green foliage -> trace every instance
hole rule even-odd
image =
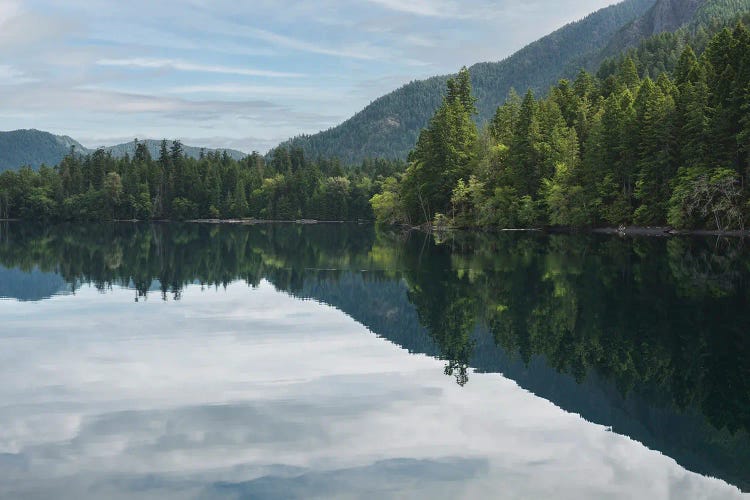
[[[564,163],[558,163],[553,179],[544,179],[543,193],[549,216],[550,224],[564,226],[588,226],[594,218],[595,208],[592,204],[591,197],[581,185],[576,182],[574,171]]]
[[[714,223],[717,230],[744,229],[744,213],[742,191],[738,174],[731,169],[721,168],[711,170],[698,167],[680,169],[679,174],[675,181],[674,193],[670,201],[669,219],[671,224],[680,227],[708,227]]]
[[[445,213],[449,210],[451,191],[460,179],[468,177],[470,164],[473,160],[477,139],[477,129],[471,117],[475,110],[468,70],[463,68],[456,79],[450,79],[447,84],[448,92],[442,105],[438,110],[428,126],[421,134],[415,150],[409,155],[409,164],[402,182],[401,194],[407,219],[419,223],[430,222],[436,213]]]
[[[144,143],[134,145],[135,155],[118,158],[102,149],[83,157],[72,151],[54,168],[43,167],[37,172],[28,167],[0,174],[0,218],[63,220],[161,219],[246,218],[349,220],[362,219],[371,220],[374,216],[368,201],[379,190],[383,179],[404,169],[399,161],[369,160],[347,170],[346,176],[336,160],[308,161],[300,150],[277,149],[268,162],[257,152],[237,162],[225,153],[207,152],[198,159],[188,156],[182,143],[162,141],[155,161]]]
[[[400,198],[400,191],[397,179],[389,176],[383,183],[381,192],[373,196],[370,201],[376,219],[380,222],[388,224],[394,224],[398,222],[402,219],[404,211],[402,202]]]
[[[675,156],[674,139],[674,97],[676,91],[663,74],[659,82],[666,81],[663,85],[656,84],[646,77],[639,90],[635,103],[636,118],[635,125],[637,132],[636,140],[638,160],[636,165],[637,179],[634,196],[639,203],[633,217],[636,224],[647,226],[663,223],[666,218],[666,202],[669,198],[669,183],[674,174]]]
[[[458,97],[460,88],[471,88],[450,80],[447,98],[421,136],[401,184],[389,184],[389,198],[377,198],[384,221],[426,222],[437,213],[446,214],[455,227],[534,227],[547,224],[573,227],[632,224],[651,226],[671,224],[679,228],[711,228],[721,231],[742,228],[748,212],[750,169],[750,32],[740,23],[732,29],[722,28],[696,48],[683,44],[673,62],[654,79],[640,74],[650,50],[675,39],[661,35],[620,59],[618,63],[604,62],[597,78],[583,71],[573,84],[563,79],[540,100],[530,89],[521,101],[514,92],[496,111],[487,129],[477,136],[468,126],[473,100]],[[403,210],[399,219],[397,205]]]
[[[695,26],[705,25],[710,27],[721,23],[726,20],[730,20],[741,14],[746,14],[750,9],[750,1],[746,0],[710,0],[712,1],[703,2],[696,13],[692,25]]]
[[[197,208],[196,205],[186,198],[181,197],[173,198],[171,213],[172,213],[172,217],[178,220],[186,220],[196,217]]]

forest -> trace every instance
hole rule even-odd
[[[710,38],[704,30],[694,34],[682,32],[657,36],[617,59],[605,61],[595,76],[582,70],[574,81],[562,80],[540,100],[529,90],[523,98],[512,92],[486,128],[479,131],[472,118],[477,112],[467,69],[448,81],[445,98],[410,154],[407,171],[383,181],[383,192],[373,196],[372,203],[378,221],[413,225],[432,224],[436,226],[522,228],[552,226],[570,227],[635,225],[646,226],[670,225],[677,228],[742,229],[749,214],[750,138],[750,31],[740,22],[732,29],[723,28]]]
[[[403,162],[369,159],[354,167],[343,168],[337,160],[308,160],[300,149],[276,148],[268,162],[258,152],[236,161],[226,153],[210,152],[201,154],[197,159],[186,155],[181,143],[162,141],[158,158],[153,159],[146,144],[136,141],[133,156],[116,157],[110,152],[101,149],[83,157],[73,150],[54,168],[42,166],[37,172],[28,167],[0,174],[0,217],[55,221],[76,220],[154,220],[229,219],[255,218],[273,220],[352,220],[373,218],[369,200],[379,189],[378,180],[403,170]]]

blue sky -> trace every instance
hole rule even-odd
[[[411,80],[456,71],[461,65],[502,59],[528,43],[615,0],[528,0],[522,4],[505,0],[322,0],[318,1],[256,0],[248,2],[221,0],[148,1],[78,0],[0,0],[0,130],[36,128],[74,137],[88,147],[126,142],[135,138],[179,138],[188,144],[264,151],[292,135],[315,132],[340,123],[373,100]]]

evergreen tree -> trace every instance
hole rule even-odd
[[[621,86],[625,87],[632,92],[638,89],[640,84],[640,80],[635,62],[629,55],[623,60],[618,69],[617,79]]]
[[[489,126],[490,133],[496,142],[509,146],[513,139],[513,134],[516,127],[520,113],[521,104],[521,100],[515,90],[511,89],[508,97],[503,105],[498,108]]]
[[[472,118],[474,103],[468,73],[464,68],[457,79],[449,80],[447,94],[442,105],[430,122],[429,126],[421,133],[415,149],[410,155],[408,168],[404,177],[402,196],[409,219],[421,223],[430,221],[438,213],[445,213],[450,205],[451,191],[459,179],[468,178],[471,163],[477,138],[477,130]]]
[[[691,46],[687,46],[683,51],[678,62],[674,72],[675,83],[678,85],[683,85],[689,82],[693,82],[692,76],[693,76],[694,69],[698,63],[696,55]]]
[[[509,169],[512,185],[520,196],[536,196],[540,186],[541,176],[540,156],[537,147],[541,140],[541,133],[537,109],[537,103],[533,92],[529,90],[525,96],[520,108],[518,122],[510,149],[509,156],[510,165]]]
[[[235,187],[233,198],[234,199],[233,216],[238,218],[242,218],[247,216],[248,208],[248,204],[246,194],[244,181],[241,178],[237,183]]]
[[[671,152],[674,103],[671,95],[665,94],[661,86],[653,83],[650,78],[645,78],[635,103],[636,115],[636,124],[638,131],[638,160],[637,164],[638,178],[635,195],[640,203],[634,214],[634,220],[637,224],[646,225],[662,224],[666,222],[667,202],[670,196],[669,189],[669,181],[674,174]]]

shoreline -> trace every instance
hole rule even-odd
[[[670,227],[647,227],[639,226],[579,228],[575,227],[510,228],[448,228],[439,230],[433,227],[401,225],[391,225],[391,227],[399,228],[409,231],[420,231],[432,233],[449,232],[482,232],[486,233],[533,232],[548,234],[597,234],[627,236],[671,237],[685,236],[750,238],[750,229],[725,231],[705,229],[681,230]],[[69,223],[81,222],[86,223],[178,223],[228,225],[259,225],[282,224],[310,225],[327,224],[376,224],[373,220],[317,220],[313,219],[281,220],[251,219],[193,219],[182,221],[167,219],[155,219],[150,221],[135,219],[118,219],[107,221],[61,221]],[[25,222],[17,218],[5,219],[0,218],[0,222]]]
[[[590,232],[597,234],[603,234],[629,236],[646,236],[663,237],[686,236],[707,236],[730,237],[739,237],[741,238],[750,237],[750,230],[736,230],[726,231],[702,229],[690,230],[680,230],[669,227],[651,227],[629,226],[622,228],[596,228],[590,229]]]
[[[738,230],[724,231],[704,229],[681,230],[670,227],[660,227],[626,226],[617,228],[613,227],[565,227],[517,228],[449,228],[442,230],[431,227],[420,227],[404,226],[406,229],[437,233],[443,232],[448,233],[453,231],[464,232],[481,232],[494,233],[517,232],[537,232],[547,234],[597,234],[623,236],[643,236],[665,238],[685,236],[746,238],[750,238],[750,230]]]
[[[292,224],[305,225],[328,224],[362,223],[359,221],[345,221],[341,220],[331,221],[323,221],[312,219],[284,220],[245,219],[194,219],[184,221],[182,222],[208,224],[222,224],[245,225],[278,224]]]

